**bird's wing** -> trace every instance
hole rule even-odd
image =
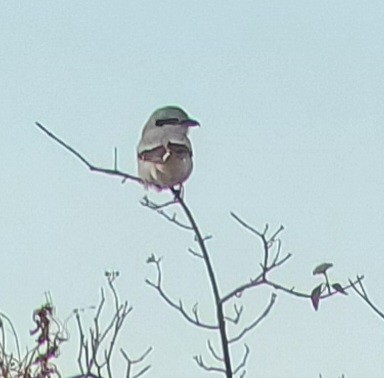
[[[168,143],[167,148],[163,146],[159,146],[152,149],[143,151],[138,154],[138,158],[141,160],[160,164],[164,163],[171,155],[175,155],[179,158],[182,159],[189,156],[192,156],[192,152],[188,145],[181,144],[175,143]]]
[[[172,142],[168,143],[168,149],[171,154],[175,154],[176,155],[180,158],[183,158],[188,156],[192,156],[192,152],[189,146],[189,145],[174,143],[170,143]]]
[[[164,163],[164,156],[167,152],[166,148],[163,146],[159,146],[152,149],[143,151],[138,154],[139,159],[142,160],[155,163]]]

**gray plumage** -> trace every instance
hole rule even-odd
[[[151,186],[161,189],[173,187],[176,185],[181,185],[189,176],[193,168],[192,157],[192,146],[188,136],[189,127],[199,125],[197,121],[190,119],[185,111],[178,107],[172,106],[168,106],[155,110],[145,124],[137,150],[138,154],[138,172],[146,187]]]

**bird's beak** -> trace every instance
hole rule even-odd
[[[184,121],[183,120],[183,125],[189,127],[201,126],[200,125],[200,123],[195,120],[189,119]]]

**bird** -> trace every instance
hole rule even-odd
[[[189,127],[200,126],[199,122],[190,118],[186,112],[181,108],[177,106],[165,106],[154,111],[145,124],[142,133],[137,149],[138,174],[147,190],[150,186],[160,191],[164,189],[171,189],[178,186],[182,189],[182,184],[187,180],[191,173],[193,168],[192,155],[192,145],[188,137]]]

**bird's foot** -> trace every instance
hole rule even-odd
[[[175,200],[182,199],[184,195],[184,188],[182,184],[180,184],[179,183],[178,188],[175,186],[172,187],[171,190],[174,195]]]

